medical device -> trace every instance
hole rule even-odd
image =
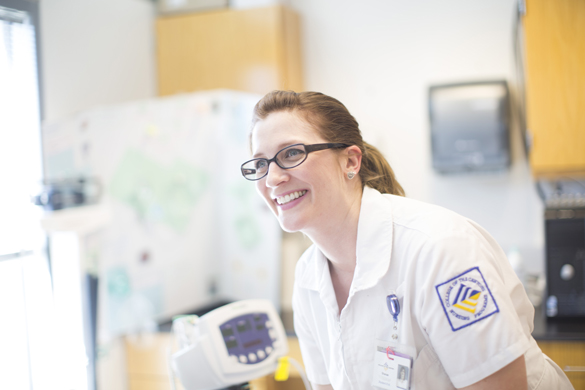
[[[545,213],[546,273],[546,317],[551,318],[585,318],[585,207],[565,207],[563,208],[546,208]]]
[[[218,389],[239,384],[270,374],[277,369],[279,358],[285,356],[288,352],[287,338],[281,320],[270,301],[266,300],[243,300],[222,306],[200,317],[190,316],[191,329],[185,329],[185,321],[181,321],[180,330],[175,330],[181,349],[172,355],[171,366],[186,390],[197,390]]]

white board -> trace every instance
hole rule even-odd
[[[248,135],[253,107],[260,96],[238,92],[218,90],[129,103],[111,107],[96,108],[43,126],[43,144],[46,179],[56,179],[83,176],[98,178],[103,186],[102,202],[110,208],[113,220],[104,231],[86,238],[84,249],[84,267],[100,276],[99,325],[113,334],[132,332],[154,318],[159,320],[202,307],[219,300],[258,298],[269,299],[279,308],[280,252],[281,231],[277,221],[255,191],[253,183],[245,180],[240,174],[239,165],[249,157]]]

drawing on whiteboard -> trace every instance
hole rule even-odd
[[[115,198],[131,207],[136,213],[141,222],[160,222],[165,223],[179,233],[183,232],[191,219],[193,210],[199,199],[208,186],[209,176],[204,170],[178,159],[171,166],[164,166],[137,149],[128,149],[122,158],[111,180],[109,188],[110,194]]]
[[[160,130],[159,129],[156,125],[152,124],[146,127],[146,134],[147,136],[155,138],[156,137],[160,134]]]
[[[107,292],[108,298],[107,302],[109,315],[108,314],[109,329],[116,333],[134,333],[151,332],[155,331],[157,327],[155,319],[157,313],[162,312],[163,300],[163,289],[161,283],[135,291],[132,287],[131,278],[126,267],[122,266],[118,266],[109,269],[106,274],[108,287]]]
[[[234,212],[233,224],[238,242],[243,249],[251,250],[257,246],[262,240],[262,235],[260,227],[258,223],[258,218],[249,206],[255,199],[255,195],[253,187],[241,182],[236,184],[232,184],[229,191],[230,197],[230,204],[237,205],[232,211]]]
[[[261,239],[261,235],[256,219],[247,215],[241,215],[236,218],[234,222],[238,240],[240,245],[245,249],[251,249],[257,246]]]
[[[116,267],[111,269],[107,273],[107,287],[108,295],[112,298],[123,299],[130,295],[131,291],[129,276],[127,271],[125,267]]]

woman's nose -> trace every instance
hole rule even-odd
[[[285,169],[283,169],[274,162],[271,162],[268,168],[268,173],[266,179],[266,185],[270,187],[275,187],[283,182],[287,181],[289,176]]]

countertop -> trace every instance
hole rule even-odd
[[[534,328],[532,335],[537,341],[585,341],[585,318],[578,319],[560,318],[546,318],[541,306],[535,309]]]

